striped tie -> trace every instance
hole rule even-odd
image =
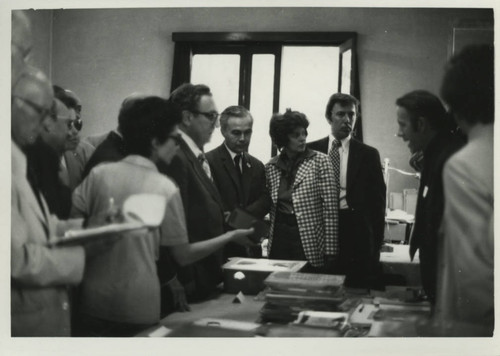
[[[200,153],[198,156],[198,159],[202,167],[208,178],[213,182],[212,177],[208,161],[204,153]]]

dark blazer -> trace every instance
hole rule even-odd
[[[84,170],[82,174],[82,181],[86,177],[91,170],[93,168],[97,165],[104,162],[114,162],[120,160],[126,156],[127,154],[123,141],[123,138],[115,132],[111,131],[102,143],[97,146],[94,152],[86,164]]]
[[[51,213],[55,215],[60,219],[68,219],[71,207],[71,189],[63,183],[59,177],[60,163],[61,159],[54,150],[39,138],[34,145],[27,149],[28,173],[28,177],[30,184],[40,191],[44,197]]]
[[[162,163],[158,164],[159,171],[171,177],[178,184],[181,194],[185,211],[188,236],[191,243],[207,240],[222,234],[224,230],[223,204],[217,188],[207,176],[198,160],[184,141],[181,140],[179,149],[172,161],[168,166]],[[188,299],[192,301],[206,298],[222,280],[222,271],[221,266],[223,262],[221,250],[189,266],[178,268],[178,277],[185,288]]]
[[[263,218],[269,211],[271,203],[266,187],[265,169],[262,162],[247,153],[244,153],[244,163],[242,166],[242,178],[240,180],[234,163],[225,145],[223,144],[206,154],[207,159],[210,165],[213,179],[222,199],[224,211],[232,212],[236,207],[243,208],[257,218]],[[228,243],[224,248],[224,255],[226,258],[235,256],[242,257],[260,257],[261,254],[260,247],[249,250],[242,246],[235,243]]]
[[[386,199],[386,190],[379,153],[376,149],[352,138],[350,142],[346,181],[346,195],[347,203],[351,209],[355,211],[365,218],[358,223],[366,224],[366,228],[370,231],[374,249],[378,251],[383,242],[384,236],[385,213]],[[328,137],[323,139],[309,143],[307,147],[328,154]]]
[[[417,202],[415,221],[410,242],[410,256],[412,261],[417,250],[420,250],[419,256],[420,262],[422,285],[432,305],[435,301],[437,280],[438,258],[438,245],[439,229],[441,225],[444,209],[443,167],[447,161],[456,151],[463,146],[464,142],[457,137],[447,133],[439,133],[430,142],[424,151],[424,156]]]
[[[223,144],[206,154],[207,159],[210,165],[213,178],[222,199],[223,205],[225,211],[231,211],[237,207],[242,207],[256,217],[262,218],[269,212],[270,206],[270,201],[266,193],[266,182],[264,164],[256,158],[244,152],[245,165],[243,163],[242,179],[240,183],[239,175],[229,153],[224,144]]]

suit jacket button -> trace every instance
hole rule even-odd
[[[67,302],[63,302],[62,305],[62,309],[66,311],[69,309],[69,303]]]

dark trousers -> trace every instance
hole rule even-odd
[[[302,244],[298,226],[295,215],[284,214],[277,212],[274,228],[273,240],[269,257],[271,259],[296,260],[307,261]],[[303,273],[328,273],[329,271],[322,267],[315,267],[308,263],[300,272]]]
[[[351,210],[339,210],[339,235],[340,251],[335,273],[340,274],[344,274],[346,277],[344,284],[348,287],[357,288],[370,288],[373,278],[373,268],[374,264],[372,234],[366,221],[363,215]]]
[[[74,336],[81,337],[131,337],[152,326],[147,324],[138,324],[115,322],[94,317],[81,313],[78,317],[78,322],[74,329]]]
[[[426,294],[431,305],[435,304],[436,293],[437,279],[437,247],[420,246],[419,251],[420,268],[421,276],[422,286]]]
[[[284,214],[277,211],[275,221],[273,238],[269,258],[272,259],[295,260],[307,260],[305,256],[295,215],[291,214]]]

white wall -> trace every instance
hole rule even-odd
[[[438,94],[443,66],[448,58],[452,24],[459,19],[492,19],[494,12],[483,9],[420,9],[342,8],[164,8],[151,9],[54,10],[52,27],[40,28],[40,31],[51,31],[53,43],[51,53],[52,78],[54,83],[73,89],[83,99],[85,126],[83,135],[99,133],[115,127],[118,107],[125,96],[135,91],[167,96],[170,91],[174,47],[171,37],[171,32],[218,31],[356,31],[359,37],[358,45],[364,141],[380,150],[381,158],[389,157],[392,165],[405,170],[411,170],[408,164],[409,153],[405,143],[396,137],[395,100],[406,92],[416,89],[426,89]],[[417,187],[418,181],[394,174],[391,178],[391,191],[400,191],[406,187]]]

